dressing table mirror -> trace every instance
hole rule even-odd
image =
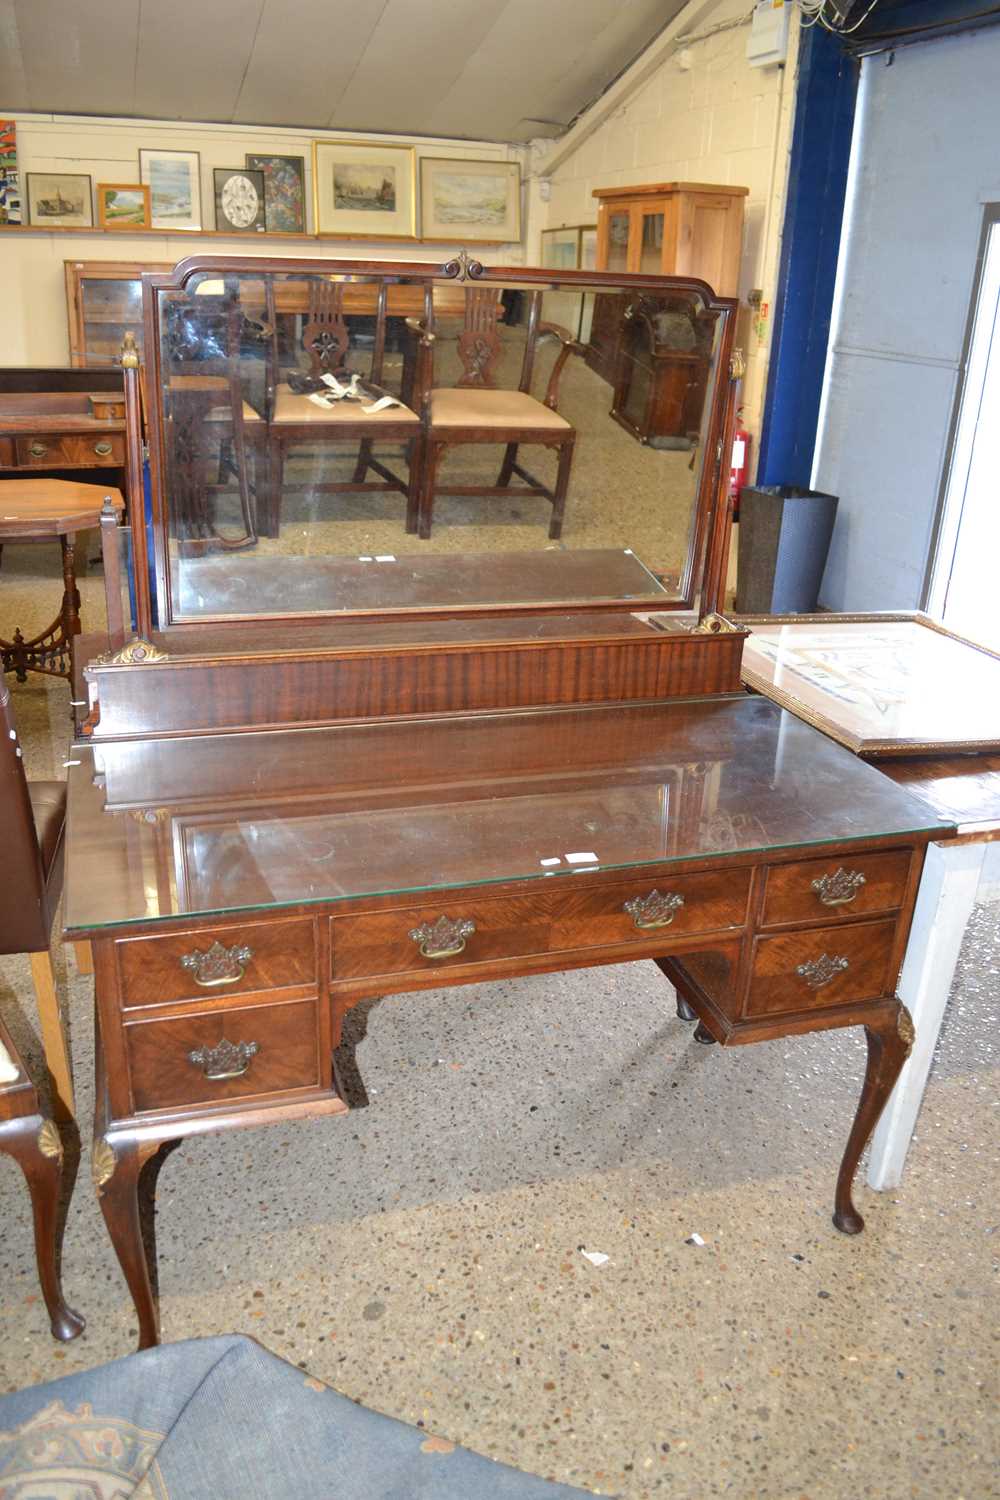
[[[484,268],[462,256],[445,265],[194,259],[144,279],[146,385],[153,505],[151,553],[133,524],[136,632],[86,668],[89,715],[70,764],[65,917],[68,937],[92,942],[99,1025],[93,1176],[106,1222],[136,1307],[143,1346],[160,1331],[138,1208],[138,1174],[163,1144],[193,1134],[348,1112],[335,1057],[349,1009],[374,997],[644,959],[659,965],[699,1041],[732,1046],[856,1024],[866,1030],[869,1066],[836,1180],[834,1224],[848,1234],[864,1226],[850,1192],[857,1162],[907,1056],[913,1031],[894,991],[926,845],[943,827],[923,804],[775,705],[739,690],[742,631],[714,615],[726,548],[723,456],[734,408],[733,304],[688,279]],[[620,320],[619,357],[608,382],[556,316],[570,292],[609,298]],[[139,510],[137,371],[127,370],[133,518]]]

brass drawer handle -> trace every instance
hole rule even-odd
[[[841,866],[831,875],[825,875],[811,881],[811,887],[822,904],[832,907],[851,903],[856,897],[859,891],[866,883],[866,877],[859,872],[846,870]]]
[[[623,910],[632,917],[635,927],[642,930],[662,928],[671,924],[678,910],[684,906],[684,897],[674,893],[660,894],[655,888],[649,895],[630,899],[624,903]]]
[[[101,441],[94,444],[94,453],[98,456],[107,456],[113,453],[113,446],[111,442],[107,441]]]
[[[849,959],[843,956],[829,956],[824,952],[819,958],[802,963],[796,967],[796,973],[803,978],[810,988],[817,989],[827,984],[849,967]]]
[[[242,1076],[248,1071],[252,1060],[259,1052],[260,1048],[257,1042],[242,1042],[235,1044],[224,1038],[215,1047],[195,1049],[188,1053],[188,1062],[202,1070],[206,1079],[213,1081],[223,1081]]]
[[[433,924],[425,923],[409,931],[408,937],[418,944],[422,957],[429,959],[442,959],[456,955],[465,949],[467,939],[477,931],[474,922],[468,919],[454,920],[442,915]]]
[[[207,950],[195,950],[181,957],[180,962],[183,968],[193,973],[195,982],[202,987],[211,987],[238,982],[243,978],[246,966],[252,957],[252,950],[247,946],[238,944],[228,949],[216,940]]]
[[[48,451],[47,445],[37,442],[32,442],[30,446],[30,455],[37,458],[44,457]]]

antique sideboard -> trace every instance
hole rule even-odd
[[[142,1346],[160,1333],[139,1216],[138,1175],[165,1142],[269,1121],[347,1114],[337,1054],[346,1012],[366,998],[641,959],[659,964],[699,1042],[737,1045],[845,1026],[865,1027],[869,1064],[833,1191],[835,1226],[853,1234],[864,1226],[851,1194],[856,1165],[908,1053],[913,1029],[895,991],[926,845],[946,828],[926,807],[791,714],[739,690],[742,632],[711,612],[720,587],[726,440],[737,392],[731,363],[734,304],[685,279],[483,268],[462,258],[444,265],[192,260],[144,282],[153,491],[153,565],[147,571],[144,533],[131,536],[137,621],[85,670],[90,711],[70,768],[65,920],[68,935],[93,944],[98,1022],[98,1102],[92,1165],[103,1214],[138,1312]],[[384,441],[388,462],[421,470],[423,441],[435,442],[435,391],[476,392],[483,413],[553,390],[553,362],[565,364],[557,407],[577,439],[561,540],[546,544],[544,421],[526,424],[543,454],[507,462],[508,425],[492,453],[467,460],[468,487],[444,486],[430,536],[407,531],[408,509],[389,487],[365,479],[378,434],[355,408],[284,463],[281,482],[239,434],[245,404],[266,428],[276,414],[270,390],[298,382],[334,339],[341,387],[397,342],[417,341],[415,361],[382,361],[378,386],[414,414],[413,435]],[[606,389],[557,329],[543,335],[527,382],[524,349],[545,323],[545,298],[570,289],[690,303],[715,325],[693,454],[638,447],[609,415]],[[293,274],[328,321],[277,329],[283,284]],[[216,392],[195,434],[177,394],[200,360]],[[424,309],[388,336],[385,288]],[[451,345],[446,324],[464,287],[469,302]],[[491,343],[501,296],[510,358]],[[285,370],[275,348],[304,350],[297,369]],[[284,517],[277,537],[255,523],[278,509]],[[335,469],[334,439],[347,436],[346,468]],[[134,371],[125,372],[134,429]]]

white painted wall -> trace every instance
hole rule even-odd
[[[540,228],[596,222],[595,188],[678,180],[748,186],[739,292],[743,301],[752,288],[761,288],[769,308],[773,307],[793,122],[798,30],[793,16],[788,61],[784,67],[751,68],[745,56],[749,28],[747,0],[692,0],[649,50],[557,143],[539,143],[532,170],[551,181],[551,199],[531,221]],[[771,328],[768,320],[760,337],[745,311],[738,333],[749,363],[743,389],[744,419],[752,432],[758,432],[765,388]],[[528,255],[537,259],[537,246],[528,243]]]
[[[0,366],[66,364],[69,358],[68,326],[64,285],[63,260],[173,262],[192,254],[257,254],[415,260],[446,260],[460,245],[398,241],[373,242],[341,239],[259,239],[251,234],[204,238],[194,235],[46,232],[0,231]],[[90,173],[95,187],[100,182],[139,182],[139,147],[192,150],[200,152],[203,228],[214,229],[213,168],[242,165],[247,151],[302,155],[306,164],[308,229],[312,230],[311,140],[364,138],[345,132],[302,132],[278,128],[15,114],[23,202],[28,171]],[[418,155],[503,160],[524,159],[524,149],[493,142],[474,142],[403,136],[379,140],[416,145]],[[523,244],[482,246],[475,252],[485,263],[513,264],[524,262]]]
[[[820,603],[836,611],[920,606],[972,288],[984,201],[1000,201],[1000,94],[1000,28],[898,48],[891,62],[879,55],[864,61],[855,130],[853,174],[812,485],[841,497]]]

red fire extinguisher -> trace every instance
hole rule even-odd
[[[740,490],[747,484],[749,471],[751,436],[749,431],[738,425],[734,433],[728,492],[733,504],[733,520],[738,519]],[[740,424],[742,419],[742,408],[737,415],[737,422]]]

